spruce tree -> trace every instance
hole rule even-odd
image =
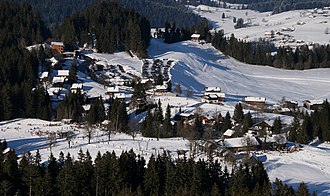
[[[282,127],[282,123],[280,117],[277,117],[274,121],[274,123],[272,129],[273,134],[280,134],[281,132]]]
[[[243,122],[244,118],[243,108],[242,107],[241,103],[237,103],[239,104],[236,104],[234,112],[234,116],[233,117],[235,121],[239,123]]]

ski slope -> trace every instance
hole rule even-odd
[[[187,41],[173,44],[165,44],[160,40],[152,39],[149,49],[150,58],[173,59],[178,62],[171,71],[172,78],[172,82],[181,84],[184,88],[191,89],[196,93],[201,93],[206,86],[219,86],[226,93],[230,95],[251,96],[266,97],[268,102],[274,103],[280,100],[284,96],[289,99],[300,101],[308,99],[330,99],[330,69],[296,70],[287,70],[279,69],[267,66],[260,66],[244,64],[224,55],[215,49],[209,44],[199,44],[191,41]]]

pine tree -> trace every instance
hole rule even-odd
[[[232,126],[231,117],[229,112],[227,112],[223,123],[222,131],[225,132],[227,130],[232,128]]]
[[[244,118],[243,108],[242,107],[241,103],[237,103],[239,104],[236,104],[234,112],[234,116],[233,117],[235,121],[239,123],[243,122]]]
[[[280,134],[281,132],[282,127],[282,123],[280,117],[277,117],[274,122],[272,129],[273,134]]]
[[[302,183],[299,184],[299,187],[297,191],[297,195],[300,196],[309,196],[310,194],[306,184],[302,182]]]
[[[252,128],[252,117],[250,112],[248,112],[248,113],[244,115],[243,127],[245,131],[246,130],[247,131],[251,126]]]

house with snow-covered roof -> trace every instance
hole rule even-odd
[[[112,97],[115,96],[113,95],[120,92],[120,91],[118,86],[113,86],[111,87],[107,87],[106,93],[104,93]]]
[[[266,98],[264,97],[245,97],[244,100],[245,103],[252,105],[264,105],[266,101]]]
[[[244,137],[230,138],[224,139],[223,143],[226,148],[233,151],[240,151],[251,150],[255,150],[259,147],[259,143],[256,137],[248,136]]]
[[[52,83],[53,85],[53,87],[62,87],[63,86],[65,81],[65,77],[53,77]]]
[[[303,106],[309,110],[316,110],[321,108],[324,102],[324,100],[307,100],[303,101]]]
[[[57,51],[58,52],[62,54],[64,51],[64,46],[63,42],[51,42],[51,47],[52,49]]]
[[[73,83],[70,89],[72,93],[76,93],[79,91],[77,90],[82,90],[83,88],[83,84],[81,83]]]
[[[191,35],[191,40],[195,42],[198,42],[200,40],[200,36],[202,35],[196,33]]]
[[[202,102],[210,103],[215,104],[219,104],[219,103],[224,101],[225,99],[225,93],[221,92],[221,88],[219,87],[205,87],[205,91],[204,94],[201,99]]]
[[[57,70],[57,72],[56,76],[59,77],[65,77],[65,78],[69,77],[69,70]]]

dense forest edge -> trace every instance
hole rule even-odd
[[[277,179],[273,184],[270,183],[269,178],[261,162],[252,165],[246,164],[233,165],[231,173],[226,166],[222,167],[221,163],[216,160],[212,161],[199,160],[197,161],[183,157],[175,160],[165,153],[157,156],[152,155],[147,164],[144,158],[134,153],[133,150],[127,151],[123,151],[119,157],[113,152],[107,152],[102,155],[99,152],[93,161],[88,151],[84,152],[81,149],[75,159],[69,153],[65,156],[62,151],[57,158],[51,153],[46,165],[42,163],[40,155],[37,150],[35,154],[25,153],[17,162],[17,157],[13,151],[10,152],[4,156],[0,152],[0,180],[1,184],[0,195],[37,195],[215,195],[267,195],[300,196],[310,195],[309,191],[305,183],[301,183],[296,190]],[[314,191],[313,195],[317,195]]]
[[[82,12],[73,14],[72,16],[64,18],[62,23],[54,28],[53,37],[64,42],[66,50],[72,51],[81,47],[86,43],[95,48],[100,52],[105,53],[113,53],[116,51],[130,50],[137,54],[140,57],[147,57],[146,47],[148,47],[150,39],[150,24],[147,18],[129,9],[122,8],[119,4],[114,1],[98,1]]]
[[[238,4],[246,4],[245,8],[251,9],[263,12],[272,11],[274,14],[292,10],[310,9],[319,8],[330,6],[330,1],[328,0],[280,0],[282,1],[274,0],[226,0],[225,2],[229,3]]]

